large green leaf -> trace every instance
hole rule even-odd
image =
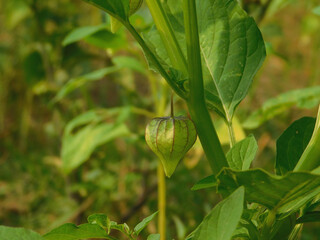
[[[283,176],[270,175],[270,174],[261,169],[257,169],[244,171],[236,171],[229,169],[224,169],[217,178],[219,181],[218,191],[225,194],[229,194],[231,193],[240,186],[245,186],[245,199],[251,202],[255,202],[263,205],[270,209],[274,209],[284,217],[299,210],[302,206],[314,198],[318,194],[320,193],[320,175],[316,175],[304,172],[290,172]]]
[[[209,107],[213,108],[228,120],[231,121],[235,108],[246,95],[255,74],[260,67],[265,57],[265,49],[263,40],[260,32],[253,19],[250,17],[241,9],[236,0],[224,1],[226,0],[197,0],[197,9],[200,39],[201,48],[206,100]],[[181,48],[185,55],[186,50],[186,46],[184,34],[183,17],[181,6],[181,0],[179,1],[169,1],[165,7],[176,36]],[[145,39],[150,47],[166,70],[172,72],[170,60],[157,30],[154,27],[150,32],[145,35]],[[185,76],[181,75],[182,69],[173,69],[177,73],[175,78],[177,82],[184,91],[189,87],[185,83]]]
[[[21,228],[16,228],[4,226],[0,226],[0,239],[3,240],[44,240],[44,238],[40,235],[37,233],[27,229]]]
[[[277,146],[276,165],[275,163],[277,174],[283,175],[289,171],[292,171],[296,165],[302,154],[309,142],[312,135],[315,124],[315,119],[310,117],[305,117],[298,120],[291,124],[277,140]]]
[[[112,239],[107,234],[105,230],[98,225],[96,224],[84,224],[77,226],[76,225],[71,223],[67,223],[51,231],[43,236],[45,240],[76,240],[92,238]]]
[[[101,9],[102,10],[107,12],[114,17],[123,22],[128,22],[129,14],[129,8],[130,0],[82,0],[93,5]]]
[[[260,32],[253,19],[246,14],[241,8],[236,0],[197,0],[197,9],[201,49],[204,60],[202,64],[207,68],[208,73],[205,79],[205,89],[212,95],[219,98],[223,107],[225,116],[229,122],[232,118],[235,108],[246,95],[254,76],[264,61],[265,55],[265,46]]]
[[[243,211],[244,193],[244,189],[245,188],[241,187],[235,191],[227,198],[215,206],[213,210],[207,215],[199,226],[193,234],[192,240],[229,240],[233,237],[233,232],[235,231],[240,220]]]
[[[268,120],[286,111],[293,106],[296,106],[300,108],[312,108],[318,105],[320,101],[320,86],[317,86],[308,88],[295,90],[287,92],[265,102],[261,108],[253,113],[247,118],[243,124],[243,127],[249,129],[255,129]]]
[[[61,152],[63,165],[62,166],[64,171],[68,173],[80,165],[87,160],[95,149],[97,147],[116,138],[125,136],[129,134],[129,131],[124,122],[127,118],[130,110],[129,108],[117,108],[108,110],[109,109],[92,110],[80,115],[74,119],[66,126],[62,142],[62,150]],[[110,124],[106,121],[111,120]]]
[[[251,163],[254,159],[258,149],[258,146],[256,141],[253,135],[250,135],[250,136],[239,142],[234,145],[226,155],[230,168],[237,170],[245,170],[249,169]]]

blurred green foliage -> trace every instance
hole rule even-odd
[[[157,104],[167,105],[170,94],[168,88],[158,75],[150,71],[145,71],[147,65],[140,49],[124,29],[114,34],[110,32],[108,15],[78,0],[59,0],[55,1],[21,0],[8,1],[0,0],[0,21],[0,224],[30,228],[42,233],[66,222],[82,223],[90,213],[103,212],[119,223],[128,222],[131,226],[157,210],[157,183],[156,174],[157,160],[145,144],[144,131],[146,123],[155,115]],[[240,105],[237,117],[242,123],[268,99],[290,90],[317,86],[320,82],[320,61],[319,57],[320,41],[320,19],[317,0],[300,1],[296,0],[286,1],[278,0],[268,1],[242,0],[243,7],[258,21],[268,48],[268,58],[258,74],[247,98]],[[199,179],[211,174],[203,157],[200,145],[196,145],[167,183],[168,236],[183,239],[203,218],[219,199],[209,191],[189,191]],[[274,164],[276,140],[289,123],[305,115],[315,116],[315,109],[301,110],[290,103],[290,109],[286,108],[274,119],[263,123],[259,129],[246,132],[255,134],[259,148],[254,166],[270,166]],[[144,5],[132,19],[139,30],[150,29],[150,16]],[[306,225],[304,239],[316,239],[320,234],[316,225]],[[184,113],[186,108],[180,100],[176,98],[177,113]],[[156,232],[156,224],[150,223],[147,230],[151,233]],[[236,130],[244,138],[240,124]]]

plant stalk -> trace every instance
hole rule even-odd
[[[180,70],[187,76],[187,62],[174,33],[174,31],[160,1],[161,0],[146,0],[146,2],[153,18],[155,24],[160,35],[162,41],[167,51],[170,60],[173,67]]]
[[[276,219],[276,212],[274,210],[270,210],[263,226],[261,230],[261,236],[260,240],[270,240],[270,235],[272,228],[273,225]]]
[[[230,148],[232,148],[235,144],[236,142],[235,135],[232,123],[232,121],[227,123],[228,127],[229,136],[230,140]]]
[[[307,146],[299,160],[293,171],[309,171],[313,170],[318,167],[319,167],[320,159],[320,104],[319,106],[318,113],[316,122],[312,137],[311,138]]]
[[[160,161],[158,161],[157,173],[158,183],[158,208],[159,212],[158,219],[158,230],[160,234],[160,240],[166,240],[166,187],[165,176],[164,171],[162,165]]]
[[[158,162],[157,170],[158,192],[158,231],[160,235],[160,240],[166,240],[166,185],[166,181],[164,171],[160,159]],[[167,100],[166,95],[167,97],[167,84],[163,85],[160,81],[156,81],[150,73],[148,77],[150,82],[153,99],[155,106],[155,112],[157,116],[163,116],[165,111]],[[161,90],[161,94],[158,94],[159,89]]]
[[[223,167],[229,167],[220,142],[210,116],[205,102],[203,80],[201,61],[198,28],[196,10],[195,0],[183,0],[184,22],[186,34],[187,52],[188,60],[189,82],[190,93],[187,102],[190,114],[196,126],[197,132],[204,150],[207,158],[214,174],[217,175]]]

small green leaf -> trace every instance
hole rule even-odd
[[[241,217],[243,211],[244,193],[244,188],[240,187],[235,191],[227,198],[221,202],[217,204],[214,208],[205,218],[199,226],[195,231],[192,240],[231,240],[233,233],[236,229]]]
[[[160,240],[160,234],[152,234],[148,236],[147,240]]]
[[[258,240],[259,238],[259,232],[256,226],[249,220],[241,219],[238,225],[236,230],[233,233],[232,239],[236,239],[240,238],[241,239],[254,240]]]
[[[243,127],[249,129],[254,129],[260,126],[260,125],[276,116],[285,112],[290,108],[294,106],[301,108],[312,108],[318,105],[320,101],[320,86],[317,86],[308,88],[295,90],[284,93],[276,97],[277,98],[270,99],[264,103],[262,107],[258,110],[254,112],[247,118],[243,124]]]
[[[218,184],[216,179],[214,175],[210,175],[212,176],[209,176],[201,180],[194,185],[191,190],[193,190],[193,191],[202,189],[216,187]]]
[[[99,226],[95,224],[84,224],[77,226],[75,224],[67,223],[51,231],[43,236],[46,240],[77,240],[91,238],[95,238],[112,239],[107,234],[104,229]]]
[[[115,65],[116,66],[120,68],[127,68],[138,72],[144,74],[146,73],[146,69],[145,68],[140,61],[139,61],[135,58],[127,56],[117,56],[112,58],[112,61]]]
[[[142,230],[150,223],[157,214],[159,212],[156,212],[151,215],[142,220],[141,222],[136,225],[134,229],[134,233],[137,235],[139,235]]]
[[[72,79],[65,84],[58,92],[52,101],[53,103],[58,102],[61,100],[66,96],[75,90],[86,84],[90,82],[96,81],[101,79],[107,75],[115,72],[121,69],[120,68],[115,66],[111,67],[108,67],[97,70],[92,72]]]
[[[104,29],[84,38],[84,41],[90,44],[99,48],[117,50],[125,48],[126,44],[127,44],[126,40],[124,36],[119,34],[114,34],[109,31],[105,29]]]
[[[310,117],[305,117],[296,121],[290,125],[278,139],[277,142],[276,168],[277,174],[283,175],[289,171],[292,171],[295,167],[303,152],[310,141],[315,124],[315,119]]]
[[[68,123],[65,130],[62,142],[62,149],[61,154],[63,163],[62,167],[65,172],[68,173],[89,159],[90,156],[96,147],[100,146],[116,138],[129,135],[130,131],[124,123],[124,121],[128,118],[130,110],[129,108],[119,108],[117,109],[93,110],[80,115]],[[107,123],[106,119],[113,117],[113,123]],[[76,129],[77,127],[77,131],[73,131]]]
[[[113,221],[111,221],[110,224],[110,229],[113,229],[121,232],[125,234],[131,234],[132,232],[129,227],[126,223],[120,224],[117,223]]]
[[[122,22],[128,22],[129,20],[130,9],[129,4],[130,6],[130,0],[82,0],[84,1],[95,6],[108,13],[112,16],[121,21]]]
[[[87,218],[88,222],[88,223],[92,224],[96,224],[100,226],[102,228],[107,230],[108,234],[110,233],[110,219],[106,216],[108,215],[102,214],[92,214]]]
[[[296,222],[297,224],[311,222],[320,222],[320,211],[315,211],[313,212],[308,212],[301,217],[298,218]]]
[[[312,11],[313,13],[319,16],[320,16],[320,6],[315,7]]]
[[[44,238],[40,235],[37,233],[27,229],[21,228],[16,228],[4,226],[0,226],[0,239],[3,240],[44,240]]]
[[[69,33],[64,39],[62,43],[63,46],[66,46],[70,44],[78,41],[84,39],[89,36],[104,29],[106,30],[107,29],[107,25],[105,24],[100,24],[102,25],[92,26],[87,26],[76,28]]]
[[[251,163],[254,159],[258,149],[258,146],[256,141],[253,135],[249,136],[243,140],[235,144],[226,155],[230,168],[234,169],[235,170],[245,170],[249,169]]]
[[[268,173],[261,169],[257,169],[242,171],[237,171],[230,169],[223,169],[217,178],[219,182],[218,191],[224,194],[229,194],[231,193],[240,186],[244,186],[246,190],[245,195],[247,201],[261,204],[270,209],[275,209],[279,215],[281,213],[283,218],[297,211],[308,202],[310,201],[320,193],[320,176],[305,172],[290,172],[283,176],[276,176]]]

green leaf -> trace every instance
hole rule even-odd
[[[1,240],[44,240],[44,238],[40,235],[37,233],[27,229],[21,228],[16,228],[4,226],[0,226],[0,234]]]
[[[240,186],[245,186],[245,199],[249,201],[261,204],[270,209],[275,209],[279,215],[281,213],[283,218],[297,211],[305,204],[313,199],[316,195],[320,193],[320,176],[303,172],[290,172],[283,176],[270,175],[270,174],[261,169],[257,169],[244,171],[237,171],[230,169],[224,169],[217,178],[219,182],[218,191],[224,194],[229,194],[231,193]]]
[[[320,101],[320,86],[317,86],[308,88],[295,90],[287,92],[265,102],[261,108],[253,113],[247,118],[243,124],[243,127],[249,129],[255,129],[261,125],[265,122],[282,113],[286,111],[293,106],[296,106],[300,108],[312,108],[318,105]]]
[[[115,108],[117,109],[103,110],[92,110],[80,115],[74,119],[66,126],[62,142],[62,150],[61,152],[63,165],[62,166],[63,170],[68,173],[83,163],[88,160],[93,151],[98,147],[116,138],[125,136],[130,133],[124,122],[128,117],[130,110],[129,108]],[[107,123],[107,119],[111,117],[115,118],[113,123]]]
[[[137,235],[139,235],[142,230],[151,222],[156,215],[157,215],[158,211],[156,212],[142,220],[141,222],[136,225],[134,229],[134,233]]]
[[[201,180],[194,185],[191,190],[193,190],[193,191],[202,189],[216,187],[218,184],[216,179],[214,175],[210,175],[212,176],[209,176]]]
[[[128,22],[129,20],[129,8],[130,0],[82,0],[97,7],[104,11],[105,11],[117,19],[122,22]]]
[[[236,0],[224,1],[226,0],[197,0],[197,9],[201,49],[204,60],[202,64],[206,67],[207,77],[205,80],[205,88],[208,94],[219,98],[223,107],[225,116],[228,121],[231,121],[236,107],[246,95],[251,84],[254,76],[264,61],[265,55],[265,46],[260,32],[254,20],[245,13],[241,8]]]
[[[121,68],[114,66],[110,67],[108,67],[100,69],[84,75],[74,78],[73,78],[69,81],[61,88],[52,101],[54,103],[59,101],[64,98],[64,97],[80,87],[86,84],[86,83],[96,81],[101,79],[107,75],[115,72],[119,70]]]
[[[241,217],[243,211],[244,193],[244,189],[245,188],[241,187],[235,191],[227,198],[221,202],[217,204],[214,208],[205,218],[199,226],[195,231],[192,240],[231,240],[233,233],[236,229]]]
[[[315,7],[312,11],[313,13],[319,16],[320,16],[320,6]]]
[[[300,159],[299,160],[294,170],[295,171],[302,171],[319,170],[320,160],[320,105],[319,105],[317,117],[316,122],[312,136]]]
[[[125,38],[123,35],[111,33],[110,31],[104,29],[84,38],[86,42],[94,46],[104,49],[111,49],[116,50],[125,48],[125,47],[127,43]]]
[[[127,68],[138,72],[142,74],[146,74],[146,72],[145,68],[140,61],[139,61],[135,58],[127,56],[117,56],[112,58],[112,61],[117,67],[122,68]]]
[[[253,19],[246,14],[238,4],[236,0],[224,1],[226,0],[197,0],[197,12],[199,28],[201,51],[203,59],[202,63],[203,67],[206,100],[209,107],[213,108],[230,122],[236,107],[246,95],[255,74],[262,64],[265,57],[265,49],[263,40],[260,32]],[[181,1],[169,1],[164,7],[170,20],[173,29],[180,46],[186,56],[186,44],[184,34],[182,6]],[[154,27],[150,32],[144,35],[145,40],[166,70],[170,71],[171,64],[169,59],[169,55],[166,51],[159,34]],[[174,80],[178,83],[183,80],[185,76]],[[178,72],[183,72],[183,69],[174,69]],[[186,91],[187,87],[183,85],[182,90]]]
[[[254,159],[258,149],[258,146],[256,141],[253,135],[249,136],[243,140],[235,144],[226,155],[230,168],[234,169],[235,170],[245,170],[249,169],[251,163]]]
[[[308,212],[304,215],[303,216],[298,218],[296,222],[297,224],[311,222],[320,222],[320,211],[316,211],[312,212]]]
[[[105,24],[100,24],[102,25],[92,26],[88,26],[76,28],[69,33],[64,39],[62,43],[63,46],[66,46],[70,44],[86,38],[87,37],[104,29],[107,30],[107,25]]]
[[[113,221],[111,221],[110,224],[110,229],[113,229],[121,232],[125,234],[132,234],[132,232],[129,227],[126,223],[120,224],[117,223]]]
[[[160,240],[160,234],[152,234],[148,236],[147,240]]]
[[[99,226],[95,224],[84,224],[77,226],[76,225],[71,223],[68,223],[54,229],[48,233],[43,236],[45,240],[77,240],[91,238],[95,238],[112,239],[107,234],[104,229]]]
[[[289,171],[292,171],[295,167],[302,154],[309,142],[311,138],[315,124],[315,119],[310,117],[305,117],[296,121],[290,125],[278,139],[277,142],[276,168],[277,174],[283,175]]]
[[[100,226],[102,228],[106,230],[107,230],[108,234],[110,233],[110,219],[106,216],[108,215],[102,214],[92,214],[87,218],[88,222],[88,223],[92,224],[96,224]]]
[[[259,232],[254,224],[250,221],[243,219],[241,219],[238,225],[236,230],[233,233],[232,239],[236,239],[238,238],[252,240],[258,240],[259,238]]]

